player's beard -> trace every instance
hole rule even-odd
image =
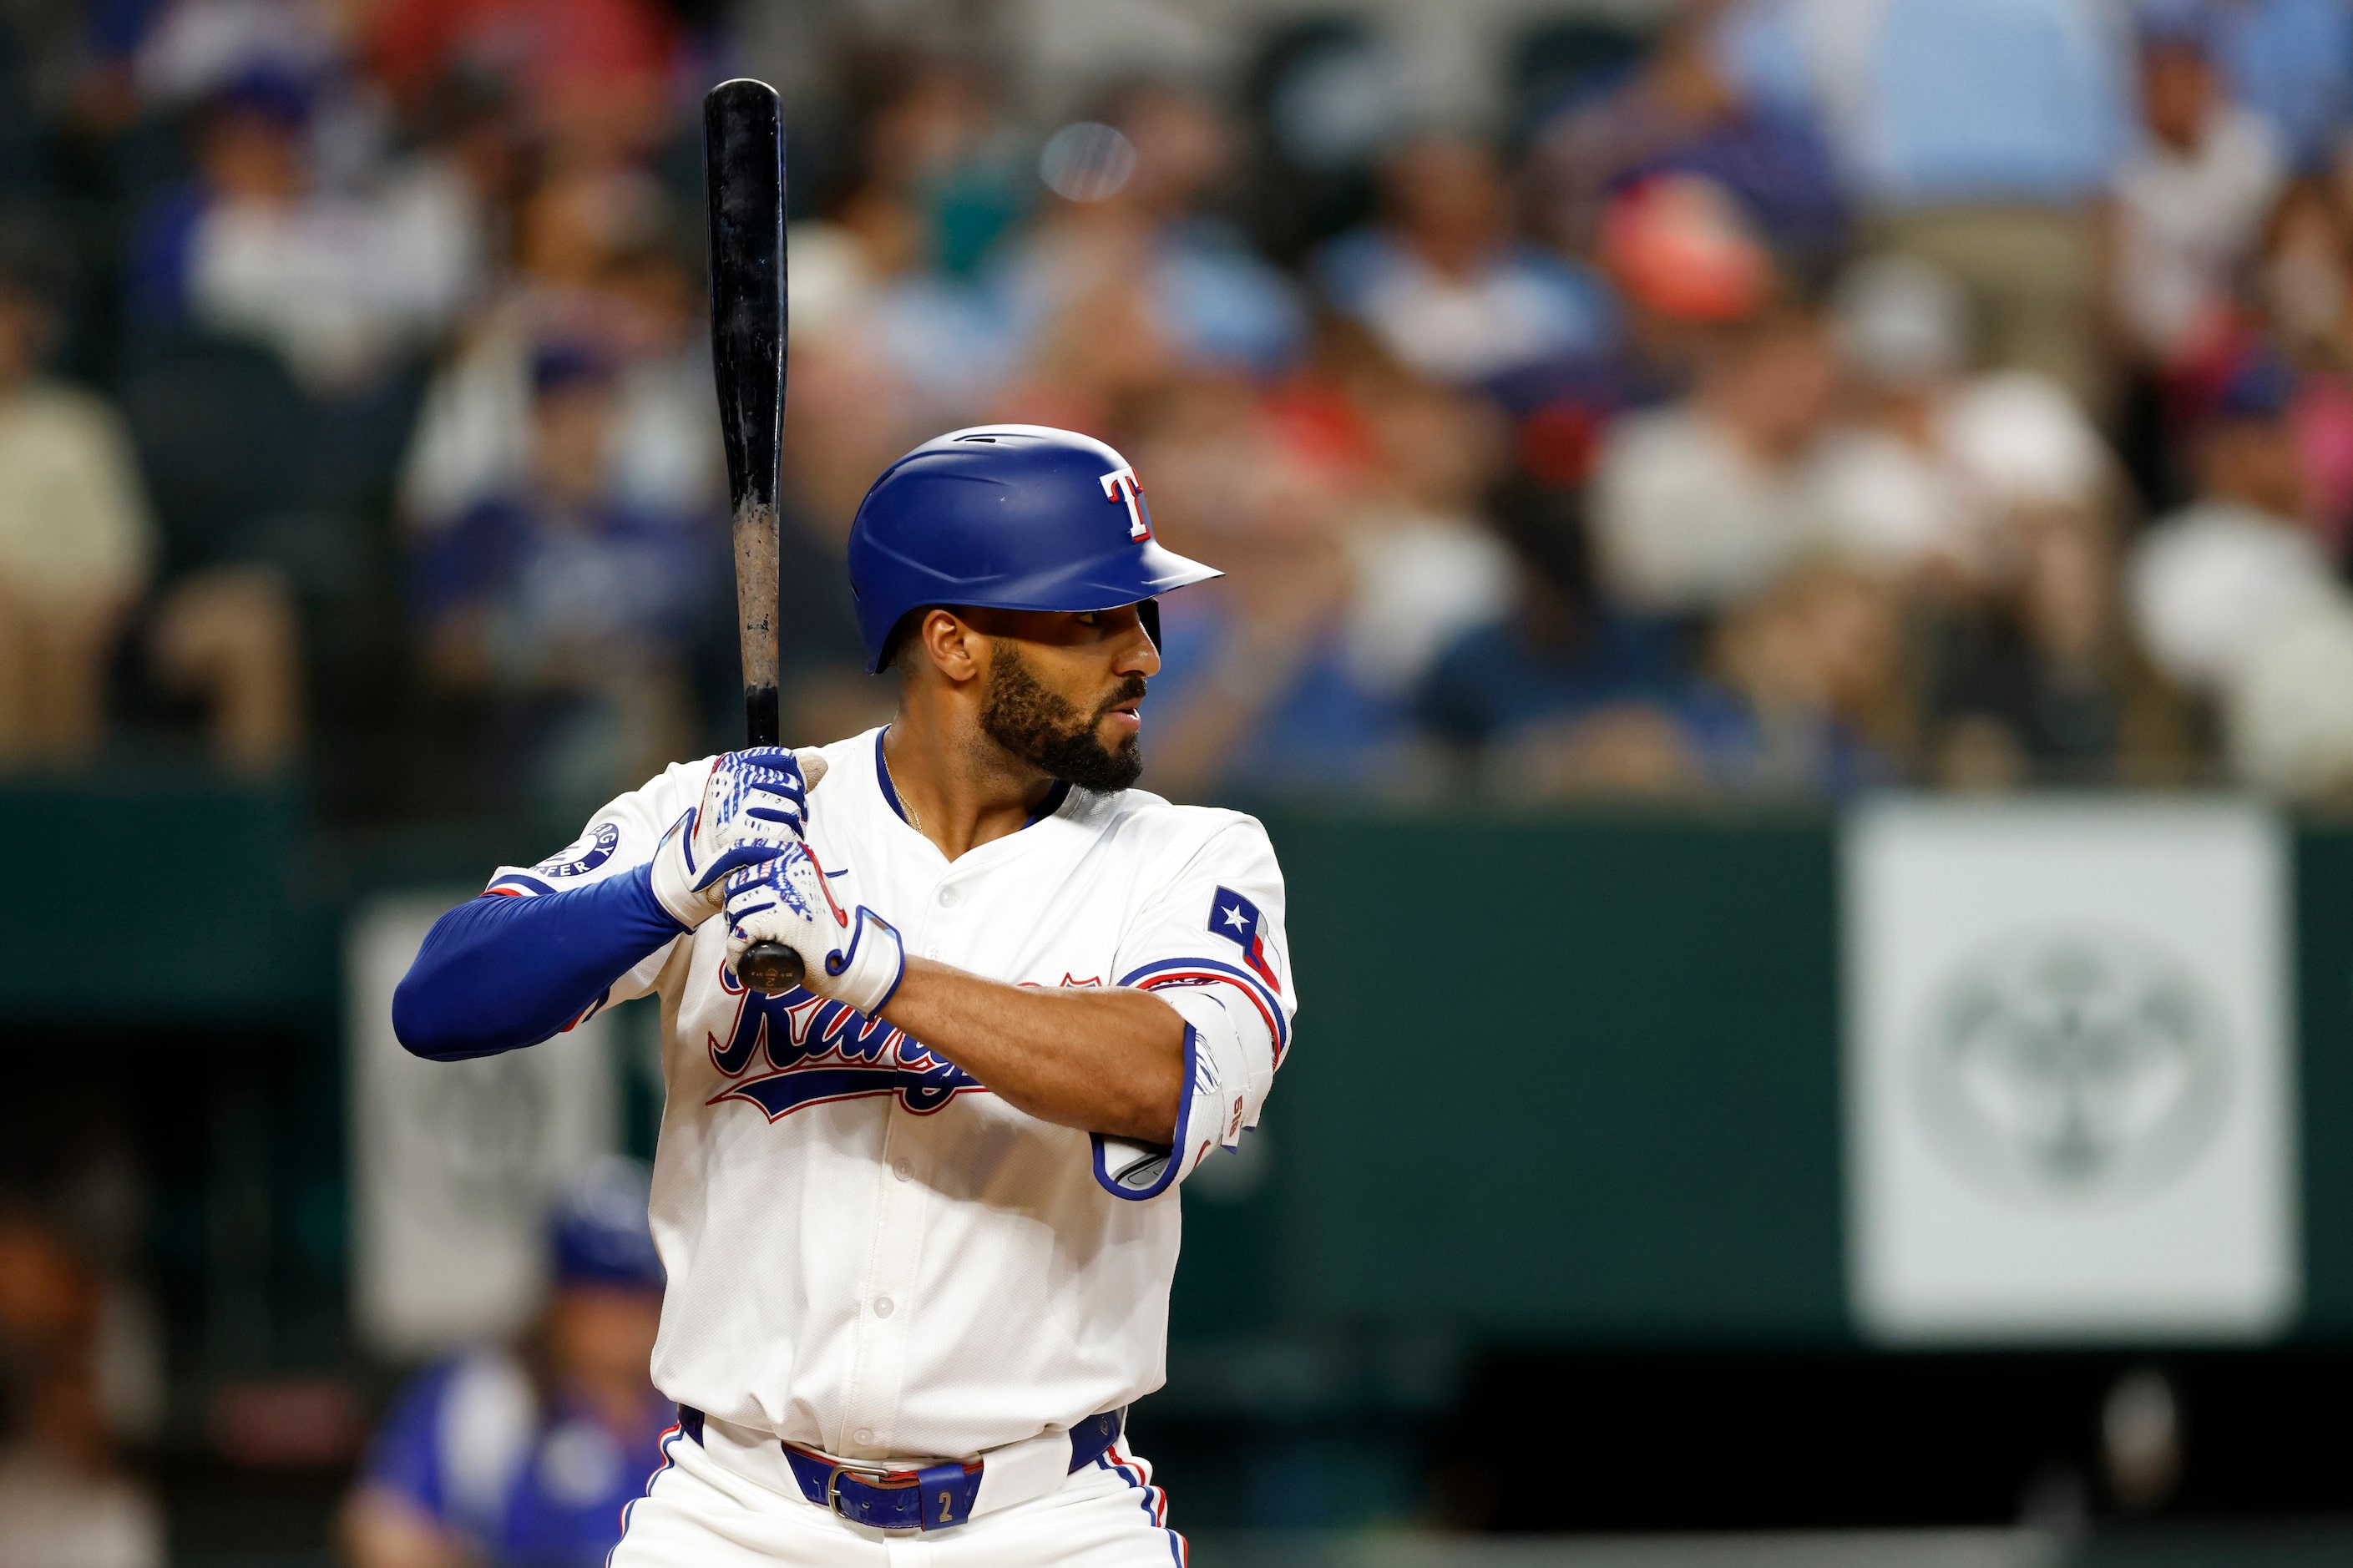
[[[1144,697],[1147,686],[1143,678],[1131,676],[1090,712],[1082,712],[1073,702],[1040,683],[1012,639],[992,638],[994,656],[979,716],[983,731],[1008,752],[1057,779],[1098,793],[1118,792],[1135,784],[1144,768],[1137,737],[1130,734],[1116,749],[1107,748],[1096,738],[1100,722],[1114,705]]]

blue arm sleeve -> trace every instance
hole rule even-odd
[[[393,997],[392,1016],[396,1035],[410,1053],[438,1060],[460,1060],[533,1045],[553,1037],[601,1000],[617,978],[684,930],[653,896],[648,866],[587,886],[531,898],[483,895],[446,913],[434,926]]]

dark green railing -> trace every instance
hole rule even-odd
[[[1267,815],[1291,884],[1291,938],[1305,1010],[1267,1120],[1269,1171],[1239,1192],[1190,1194],[1178,1336],[1201,1340],[1346,1321],[1382,1331],[1436,1323],[1479,1335],[1577,1344],[1818,1345],[1848,1340],[1841,1170],[1835,822],[1826,816],[1599,815],[1454,817],[1285,808]],[[167,783],[0,792],[0,1033],[51,1040],[61,1026],[112,1030],[249,1024],[332,1030],[341,914],[368,879],[318,848],[296,795]],[[2307,1338],[2353,1340],[2353,826],[2307,822],[2295,833]]]

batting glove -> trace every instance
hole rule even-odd
[[[725,879],[731,875],[774,859],[788,847],[800,844],[807,822],[807,794],[823,778],[828,763],[815,748],[796,752],[776,747],[761,747],[721,755],[713,761],[699,802],[672,825],[659,847],[650,867],[652,889],[658,900],[689,931],[722,912],[726,900]]]
[[[903,942],[896,928],[862,904],[849,914],[835,900],[824,872],[805,845],[796,842],[772,858],[736,873],[728,882],[729,956],[733,965],[754,942],[775,942],[794,950],[803,960],[806,990],[844,1003],[872,1018],[896,990],[904,968]]]

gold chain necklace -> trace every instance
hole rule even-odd
[[[885,780],[890,785],[892,795],[907,824],[920,834],[925,833],[920,816],[911,800],[896,784],[888,764],[887,756],[881,754],[878,747],[878,759],[881,763]]]

